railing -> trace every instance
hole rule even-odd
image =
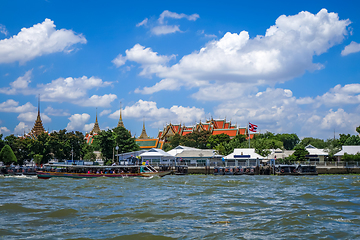
[[[339,161],[326,161],[322,162],[310,161],[311,162],[307,161],[303,162],[295,162],[294,164],[306,165],[310,165],[320,167],[326,167],[351,168],[360,168],[360,162],[356,161],[351,162]]]

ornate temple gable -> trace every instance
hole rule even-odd
[[[97,111],[96,114],[96,120],[93,128],[91,132],[89,133],[92,135],[96,133],[96,134],[100,132],[101,131],[99,126],[97,116]]]
[[[117,127],[124,127],[125,128],[122,118],[122,114],[121,101],[120,104],[120,116],[119,121]]]
[[[36,137],[42,133],[45,132],[45,129],[44,129],[40,115],[40,96],[39,94],[38,103],[38,113],[37,118],[35,122],[34,126],[31,131]]]

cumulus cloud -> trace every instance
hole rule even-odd
[[[143,21],[137,24],[136,23],[136,27],[139,27],[147,24],[148,20],[148,18],[145,18]]]
[[[68,116],[71,114],[66,111],[67,110],[59,109],[55,109],[49,106],[43,111],[46,113],[48,114],[46,115],[55,116]]]
[[[20,113],[18,117],[17,117],[19,121],[33,123],[36,121],[38,112],[23,112],[25,113]],[[48,123],[51,122],[51,118],[50,118],[45,114],[40,114],[42,122],[44,123]]]
[[[359,52],[360,50],[360,44],[353,41],[348,45],[347,45],[341,53],[342,56],[345,56],[349,54]]]
[[[0,25],[0,33],[4,34],[6,37],[8,34],[8,32],[5,26],[1,24]]]
[[[20,113],[25,112],[34,111],[37,109],[31,103],[27,102],[26,104],[19,106],[19,102],[16,101],[12,99],[8,99],[7,101],[0,103],[0,112],[11,112]]]
[[[101,116],[107,115],[111,113],[111,110],[109,109],[105,109],[107,110],[104,110],[98,115]]]
[[[343,86],[343,87],[339,84],[337,85],[321,96],[316,97],[315,99],[318,107],[322,105],[331,106],[340,106],[346,104],[360,104],[360,84],[356,83],[354,84],[348,84]]]
[[[25,131],[26,132],[29,132],[30,130],[30,126],[23,122],[21,122],[15,127],[14,131],[14,134],[23,135]]]
[[[159,26],[153,27],[151,30],[152,33],[156,35],[163,35],[177,32],[181,32],[179,25],[161,25]]]
[[[166,81],[177,81],[179,86],[194,87],[209,87],[209,83],[219,87],[225,83],[232,82],[258,86],[271,85],[289,80],[302,75],[307,71],[319,70],[325,67],[320,63],[313,63],[313,56],[322,54],[333,46],[342,42],[347,33],[347,27],[351,22],[347,20],[339,20],[337,13],[329,13],[325,8],[315,14],[304,11],[292,16],[281,15],[276,21],[274,25],[269,27],[264,35],[250,38],[248,32],[232,33],[228,32],[220,40],[213,40],[200,50],[184,56],[179,62],[169,67],[162,65],[152,66],[151,71],[147,71],[148,74],[154,74],[160,78],[163,83],[152,86],[150,92],[148,87],[137,91],[144,93],[152,93],[163,90]],[[130,61],[138,61],[134,59]]]
[[[144,76],[148,76],[154,72],[158,72],[161,68],[165,68],[166,64],[172,59],[175,58],[175,55],[167,56],[163,55],[159,55],[150,48],[146,48],[140,44],[136,44],[133,48],[125,51],[126,56],[118,55],[112,62],[118,67],[122,65],[127,61],[133,61],[141,64],[142,71],[141,71],[140,75]]]
[[[10,130],[6,127],[0,127],[0,134],[5,134],[10,132]]]
[[[144,26],[148,26],[148,24],[150,28],[150,32],[155,35],[162,35],[169,34],[177,32],[182,32],[180,29],[180,25],[169,25],[165,19],[180,19],[184,18],[190,21],[195,21],[199,18],[199,14],[193,14],[189,15],[182,13],[180,14],[166,10],[160,14],[160,15],[157,22],[151,21],[151,22],[148,20],[150,19],[146,18],[141,22],[137,24],[136,23],[136,27]],[[149,22],[151,23],[149,24],[147,23]]]
[[[87,41],[85,37],[80,34],[76,34],[71,30],[62,29],[56,30],[53,20],[47,19],[46,18],[44,22],[36,24],[29,28],[22,28],[18,34],[11,37],[0,41],[0,63],[9,63],[18,61],[22,64],[37,57],[57,52],[67,52],[71,51],[70,47],[77,43],[86,44]]]
[[[150,125],[153,127],[163,127],[163,125],[171,121],[176,122],[180,122],[186,124],[193,123],[198,120],[203,119],[205,115],[204,109],[193,107],[187,107],[179,106],[175,105],[170,108],[158,108],[156,102],[140,100],[131,106],[126,106],[122,111],[122,116],[125,118],[138,118],[139,120],[144,117],[150,119],[154,122]],[[109,115],[110,118],[117,119],[119,118],[120,110],[118,110],[113,113]]]
[[[89,124],[86,125],[90,118],[90,115],[86,113],[82,113],[84,114],[74,114],[70,117],[68,118],[70,121],[67,125],[66,129],[69,131],[87,131],[89,127]]]
[[[25,90],[28,90],[28,86],[31,81],[32,74],[32,70],[28,70],[23,76],[18,77],[15,81],[10,83],[10,87],[8,87],[0,88],[0,93],[2,93],[10,95],[16,94],[23,91],[24,89],[24,93],[30,93]]]
[[[111,85],[111,82],[102,81],[102,79],[95,77],[89,77],[85,76],[78,78],[69,77],[67,78],[59,78],[48,83],[42,84],[38,84],[36,88],[29,87],[29,83],[31,82],[31,70],[25,73],[25,75],[10,83],[10,87],[0,88],[0,93],[11,94],[21,94],[28,95],[32,94],[34,95],[41,94],[42,101],[59,102],[59,103],[68,102],[82,106],[103,107],[109,107],[111,103],[118,97],[113,94],[106,94],[102,96],[94,95],[90,97],[88,95],[88,91],[95,88],[106,87]]]
[[[158,20],[160,24],[163,24],[165,18],[169,18],[178,19],[185,18],[190,21],[196,21],[199,17],[199,15],[197,14],[187,15],[183,13],[179,14],[174,12],[171,12],[167,10],[166,10],[161,13],[159,18]]]

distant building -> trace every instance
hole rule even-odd
[[[360,146],[342,146],[342,150],[335,154],[333,155],[338,158],[339,162],[341,160],[345,153],[348,154],[354,155],[358,153],[360,153]]]
[[[101,132],[98,122],[97,115],[97,111],[96,113],[96,118],[95,123],[92,130],[91,130],[89,134],[88,132],[85,136],[86,143],[90,145],[93,143],[94,136]]]
[[[27,134],[24,133],[24,136],[21,138],[27,138],[34,139],[36,140],[38,136],[42,133],[47,133],[44,128],[42,122],[40,114],[40,97],[39,95],[38,102],[38,111],[37,118],[31,131]]]
[[[311,145],[309,145],[304,148],[310,153],[304,157],[310,161],[322,162],[322,164],[325,160],[325,157],[329,156],[327,155],[329,154],[322,149],[319,149]]]
[[[171,137],[177,134],[184,136],[190,133],[197,131],[209,131],[213,135],[226,134],[232,138],[238,135],[242,134],[247,136],[248,132],[247,128],[239,128],[235,125],[231,125],[231,121],[227,123],[226,119],[220,120],[216,120],[212,119],[202,123],[201,121],[193,126],[185,126],[181,124],[169,124],[165,126],[163,130],[159,132],[158,137],[160,139],[166,141]],[[250,138],[253,138],[254,134],[250,134]]]
[[[216,150],[210,149],[200,149],[189,147],[179,145],[173,149],[167,152],[168,153],[176,158],[176,160],[177,164],[184,165],[208,166],[210,166],[210,164],[214,165],[218,165],[218,163],[221,163],[221,159],[223,156],[218,154]]]
[[[147,135],[145,127],[145,120],[143,123],[143,127],[141,135],[135,141],[142,151],[143,150],[149,150],[153,148],[155,148],[162,149],[163,147],[164,141],[159,139],[160,138],[151,138]]]
[[[256,153],[254,148],[237,148],[239,149],[234,149],[233,153],[232,153],[228,155],[223,158],[224,161],[226,166],[255,166],[259,164],[259,162],[257,161],[264,159],[264,157]]]

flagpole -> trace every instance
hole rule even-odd
[[[249,149],[250,147],[250,133],[249,129],[250,123],[248,121],[248,137],[249,141],[248,139],[249,145]]]

